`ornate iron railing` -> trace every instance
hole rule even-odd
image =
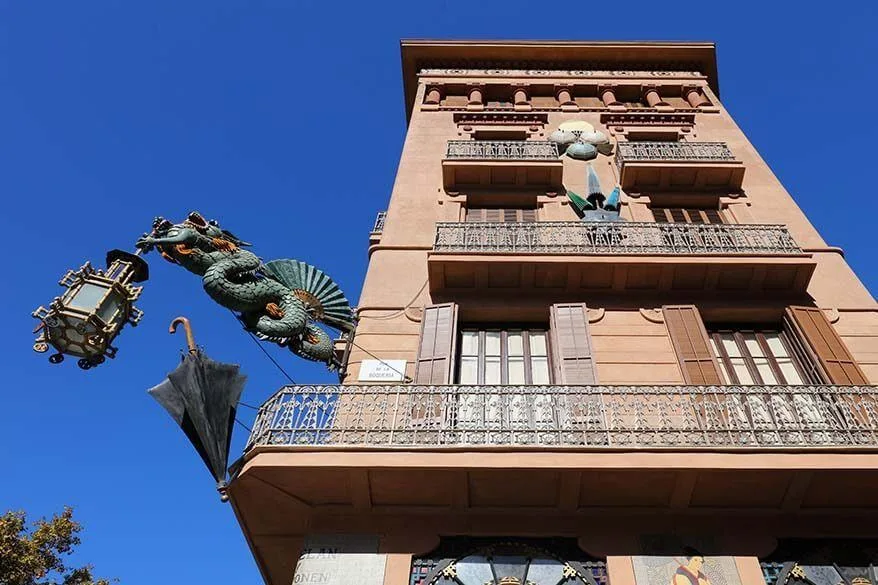
[[[556,144],[548,141],[467,141],[453,140],[447,142],[446,159],[495,160],[556,160],[559,155]]]
[[[372,233],[381,233],[383,230],[386,218],[386,211],[381,211],[376,214],[376,218],[372,229]]]
[[[657,161],[691,161],[695,162],[710,161],[732,161],[736,160],[726,143],[722,142],[618,142],[617,147],[616,163],[620,168],[626,162],[640,161],[644,162]]]
[[[780,225],[729,224],[636,223],[630,222],[534,222],[500,223],[478,222],[438,222],[433,251],[464,253],[576,254],[699,254],[799,254],[801,250],[785,227]]]
[[[260,408],[247,446],[296,445],[361,445],[379,447],[519,445],[600,448],[763,448],[878,447],[878,387],[798,386],[523,386],[332,386],[285,386]]]

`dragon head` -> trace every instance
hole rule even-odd
[[[164,258],[174,263],[187,264],[194,260],[193,256],[200,256],[218,251],[231,251],[238,247],[251,245],[220,227],[216,221],[208,221],[200,213],[192,211],[183,222],[176,223],[159,216],[154,219],[151,232],[142,236],[135,245],[146,253],[156,248]]]

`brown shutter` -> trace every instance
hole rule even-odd
[[[597,383],[588,325],[587,306],[583,303],[563,303],[552,305],[550,313],[550,321],[555,379],[557,384],[588,385]]]
[[[869,383],[862,371],[821,309],[814,307],[792,306],[786,310],[788,319],[793,323],[793,328],[807,343],[811,347],[830,383],[841,385],[868,385]]]
[[[484,211],[484,222],[503,222],[502,210],[498,208],[486,208]]]
[[[521,209],[521,221],[526,222],[533,222],[537,221],[537,209]]]
[[[712,352],[705,328],[697,308],[692,305],[662,306],[665,322],[682,370],[685,383],[695,385],[718,385],[723,383],[715,357]]]
[[[425,307],[422,319],[420,340],[414,380],[416,384],[451,384],[451,375],[453,370],[454,348],[456,335],[457,317],[457,306],[454,302]]]

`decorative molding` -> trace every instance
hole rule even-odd
[[[587,308],[588,318],[588,323],[594,323],[599,322],[604,317],[606,312],[604,308]]]
[[[701,78],[706,76],[700,72],[688,70],[648,70],[573,69],[532,68],[528,69],[500,68],[422,68],[418,74],[422,76],[464,77],[475,76],[498,77],[564,77],[587,78],[593,77],[602,78],[628,77]]]
[[[654,323],[664,323],[664,319],[663,314],[661,308],[640,308],[639,313],[648,321]]]
[[[420,323],[423,317],[424,307],[410,307],[412,306],[404,308],[404,313],[405,317],[411,321],[416,323]]]
[[[822,310],[826,316],[830,323],[836,323],[840,318],[840,314],[837,308],[823,308]]]
[[[465,113],[461,112],[453,115],[454,122],[459,125],[465,124],[474,125],[539,125],[543,126],[548,124],[548,115],[536,113],[491,113],[487,112],[471,113]]]
[[[610,126],[623,126],[627,125],[644,126],[691,126],[695,124],[695,114],[679,113],[668,114],[654,113],[603,113],[600,117],[600,122],[605,125]]]

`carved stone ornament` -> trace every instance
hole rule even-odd
[[[595,323],[599,321],[604,317],[606,312],[604,308],[588,308],[588,319],[589,323]]]
[[[639,311],[642,316],[648,321],[655,323],[664,323],[663,313],[660,308],[640,308]]]
[[[513,77],[517,76],[540,77],[669,77],[700,78],[705,76],[700,72],[681,70],[628,70],[550,69],[546,68],[534,69],[485,69],[475,68],[471,69],[451,68],[422,68],[418,74],[424,76],[462,76]]]

